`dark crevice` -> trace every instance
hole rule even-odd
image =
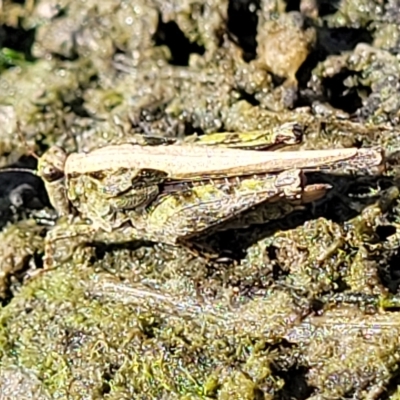
[[[300,67],[296,73],[296,78],[298,83],[299,91],[299,97],[297,101],[294,106],[295,107],[310,106],[315,97],[315,93],[311,91],[308,87],[308,83],[311,78],[313,69],[316,67],[321,60],[320,52],[315,51],[310,53],[307,58]]]
[[[261,400],[265,399],[265,397],[263,391],[261,389],[255,388],[253,394],[252,393],[252,398],[255,400]]]
[[[388,312],[395,313],[399,313],[400,311],[400,306],[395,306],[391,305],[390,307],[385,305],[385,311]]]
[[[89,84],[98,84],[100,81],[99,75],[98,75],[95,73],[91,75],[88,80]]]
[[[2,228],[11,220],[16,220],[23,217],[27,210],[33,211],[49,205],[48,197],[43,182],[33,171],[36,167],[36,160],[32,157],[23,157],[18,161],[10,165],[5,169],[0,169],[0,228]],[[17,171],[12,169],[17,169],[21,168],[24,171]]]
[[[358,43],[366,43],[371,44],[373,40],[373,37],[370,31],[364,28],[357,29],[344,27],[340,28],[332,28],[322,27],[318,29],[318,47],[320,50],[322,56],[326,58],[329,55],[339,55],[346,51],[350,51],[354,49]]]
[[[164,101],[155,100],[155,101],[147,103],[144,107],[140,108],[137,113],[137,122],[144,122],[149,123],[157,121],[162,119],[165,114],[165,110],[168,104]]]
[[[111,386],[108,381],[104,378],[103,379],[102,386],[100,388],[101,393],[103,396],[111,392]]]
[[[78,60],[79,56],[80,55],[76,52],[75,47],[71,50],[71,54],[67,56],[57,53],[53,53],[53,56],[57,59],[61,61],[74,61]]]
[[[311,396],[315,389],[307,384],[307,378],[308,368],[301,366],[295,366],[285,371],[280,371],[276,374],[286,382],[279,393],[277,393],[276,399],[291,399],[296,398],[296,400],[305,400]]]
[[[309,89],[308,84],[312,76],[312,72],[317,65],[331,55],[338,55],[345,51],[350,51],[354,49],[358,43],[371,43],[373,39],[371,33],[365,29],[339,28],[330,29],[323,27],[318,29],[317,34],[317,44],[315,50],[310,53],[305,61],[300,67],[296,74],[296,78],[298,82],[300,95],[295,105],[297,107],[310,106],[315,100],[328,101],[332,97],[332,106],[336,107],[336,104],[343,104],[343,106],[338,108],[351,113],[361,107],[361,100],[357,93],[359,89],[364,89],[368,92],[371,89],[361,87],[353,89],[349,89],[343,85],[342,80],[351,75],[351,72],[343,72],[325,80],[321,86],[326,82],[330,93],[326,93],[328,99],[319,97]],[[355,100],[354,104],[351,103]]]
[[[34,264],[36,268],[36,269],[40,270],[44,268],[44,262],[42,254],[36,253],[33,256]],[[43,236],[45,235],[40,235]]]
[[[257,41],[256,40],[258,21],[258,17],[257,13],[260,8],[260,0],[230,0],[228,6],[228,19],[227,24],[228,32],[231,38],[236,44],[242,48],[243,52],[243,59],[248,62],[256,58]]]
[[[102,383],[100,390],[102,395],[106,395],[110,393],[112,389],[111,390],[111,386],[110,382],[112,382],[115,377],[115,375],[119,368],[118,366],[109,365],[108,368],[108,372],[107,370],[103,372]]]
[[[391,225],[381,225],[376,227],[376,233],[379,237],[379,240],[382,241],[386,240],[389,236],[394,235],[396,232],[396,227]]]
[[[280,281],[284,282],[286,277],[289,276],[289,271],[287,270],[279,264],[278,255],[278,249],[275,245],[270,245],[265,248],[265,251],[268,258],[268,262],[272,267],[272,278],[275,282],[279,282]]]
[[[239,94],[239,96],[238,101],[243,100],[244,100],[253,106],[259,106],[260,104],[260,102],[256,99],[254,95],[248,93],[243,90],[238,90]]]
[[[325,78],[322,83],[322,85],[325,89],[325,93],[326,97],[331,105],[335,108],[342,110],[351,114],[356,112],[360,108],[362,107],[362,100],[358,93],[358,90],[370,91],[371,89],[366,87],[362,88],[358,87],[349,88],[344,85],[344,81],[355,74],[351,71],[343,71],[331,77]]]
[[[285,11],[287,12],[296,11],[300,11],[300,0],[287,0],[286,2],[286,4],[287,2]]]
[[[57,12],[52,18],[53,20],[65,17],[68,15],[68,6],[62,8],[59,6],[57,6]]]
[[[200,127],[196,127],[192,125],[194,124],[188,122],[184,122],[184,126],[183,133],[184,136],[189,136],[193,134],[196,134],[197,136],[201,136],[205,134],[204,130]]]
[[[0,26],[0,47],[4,48],[8,48],[23,54],[25,59],[28,61],[33,61],[34,59],[31,52],[32,46],[35,40],[35,36],[36,32],[35,29],[26,30],[22,28],[16,28],[5,25]]]
[[[319,299],[318,299],[315,298],[310,300],[310,312],[311,312],[315,315],[317,315],[321,313],[324,309],[325,303]]]
[[[393,366],[393,372],[391,377],[385,386],[385,390],[381,394],[379,398],[381,400],[388,400],[394,398],[393,396],[394,394],[395,396],[398,391],[398,387],[400,384],[400,368],[395,369],[395,366]],[[398,368],[399,367],[399,363],[397,363]]]
[[[83,118],[87,118],[91,116],[90,115],[84,107],[84,100],[81,98],[77,97],[65,104],[70,107],[74,114],[78,116]]]
[[[341,0],[316,0],[318,10],[318,14],[321,18],[322,17],[336,13],[340,7],[340,4]]]
[[[398,250],[388,261],[388,267],[386,271],[386,267],[385,269],[379,271],[380,278],[384,286],[388,288],[392,294],[398,294],[400,290],[400,253]]]
[[[187,38],[179,27],[176,22],[172,21],[165,23],[162,20],[160,16],[159,18],[157,30],[153,38],[156,46],[164,45],[168,47],[171,53],[171,57],[170,64],[180,66],[188,66],[190,54],[196,53],[197,54],[203,55],[205,51],[204,47],[192,42]]]
[[[335,280],[335,287],[336,287],[334,291],[336,293],[342,293],[351,289],[350,285],[346,282],[344,281],[342,277],[339,277],[339,278]]]
[[[1,307],[6,307],[12,300],[14,296],[10,288],[10,280],[8,276],[6,279],[5,277],[2,283],[4,285],[5,289],[3,289],[3,293],[0,302]]]
[[[286,78],[275,74],[271,72],[269,72],[269,74],[271,77],[273,87],[276,88],[280,86],[285,82]]]

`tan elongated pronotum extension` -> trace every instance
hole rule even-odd
[[[127,144],[122,144],[100,148],[88,153],[74,153],[69,155],[65,162],[64,171],[66,175],[98,172],[105,169],[133,168],[138,169],[155,169],[165,171],[172,179],[192,179],[208,177],[242,176],[247,175],[277,172],[292,168],[297,168],[307,170],[318,170],[322,169],[335,170],[343,168],[354,170],[370,170],[372,174],[383,170],[383,155],[380,150],[351,148],[327,150],[312,150],[288,152],[261,152],[253,150],[244,150],[206,147],[193,145],[178,145],[145,147]]]

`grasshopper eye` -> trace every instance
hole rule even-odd
[[[42,177],[46,182],[53,182],[58,180],[64,177],[64,169],[65,163],[67,156],[66,152],[61,148],[57,146],[53,146],[39,159],[38,166],[38,175]]]
[[[58,169],[51,165],[47,165],[46,167],[45,165],[41,171],[41,175],[44,180],[48,182],[53,182],[58,180],[64,177],[64,173],[62,170]]]

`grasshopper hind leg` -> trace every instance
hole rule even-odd
[[[324,196],[327,189],[324,185],[304,185],[301,170],[289,170],[278,174],[273,174],[261,177],[250,177],[220,185],[213,183],[195,187],[185,193],[167,196],[157,204],[149,210],[144,231],[148,236],[150,240],[173,244],[185,244],[221,231],[247,228],[254,225],[262,225],[285,217],[292,212],[303,208],[303,204],[312,202]]]
[[[152,240],[161,241],[180,241],[184,238],[194,237],[210,230],[222,230],[226,223],[236,219],[239,221],[243,214],[252,211],[261,204],[281,203],[288,199],[295,199],[300,198],[303,191],[301,170],[291,170],[276,174],[223,181],[218,183],[212,182],[196,186],[185,192],[180,192],[165,197],[158,203],[148,210],[147,216],[144,220],[146,224],[145,231],[152,235]],[[259,216],[264,223],[271,219],[280,218],[283,211],[275,207],[276,211]],[[239,225],[248,224],[245,220]]]
[[[275,203],[266,203],[242,213],[242,214],[233,218],[218,226],[189,234],[180,236],[176,238],[176,244],[183,246],[188,249],[194,254],[205,256],[209,259],[221,258],[221,255],[226,255],[230,258],[240,255],[244,256],[245,248],[251,244],[237,239],[235,234],[233,242],[229,239],[229,245],[215,235],[218,232],[241,230],[254,226],[266,224],[283,218],[295,211],[304,207],[294,205],[283,200]],[[228,235],[231,240],[232,236]]]

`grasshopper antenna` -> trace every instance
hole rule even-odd
[[[29,173],[35,175],[37,175],[34,170],[27,168],[11,167],[8,167],[4,168],[0,168],[0,173],[15,172]]]

